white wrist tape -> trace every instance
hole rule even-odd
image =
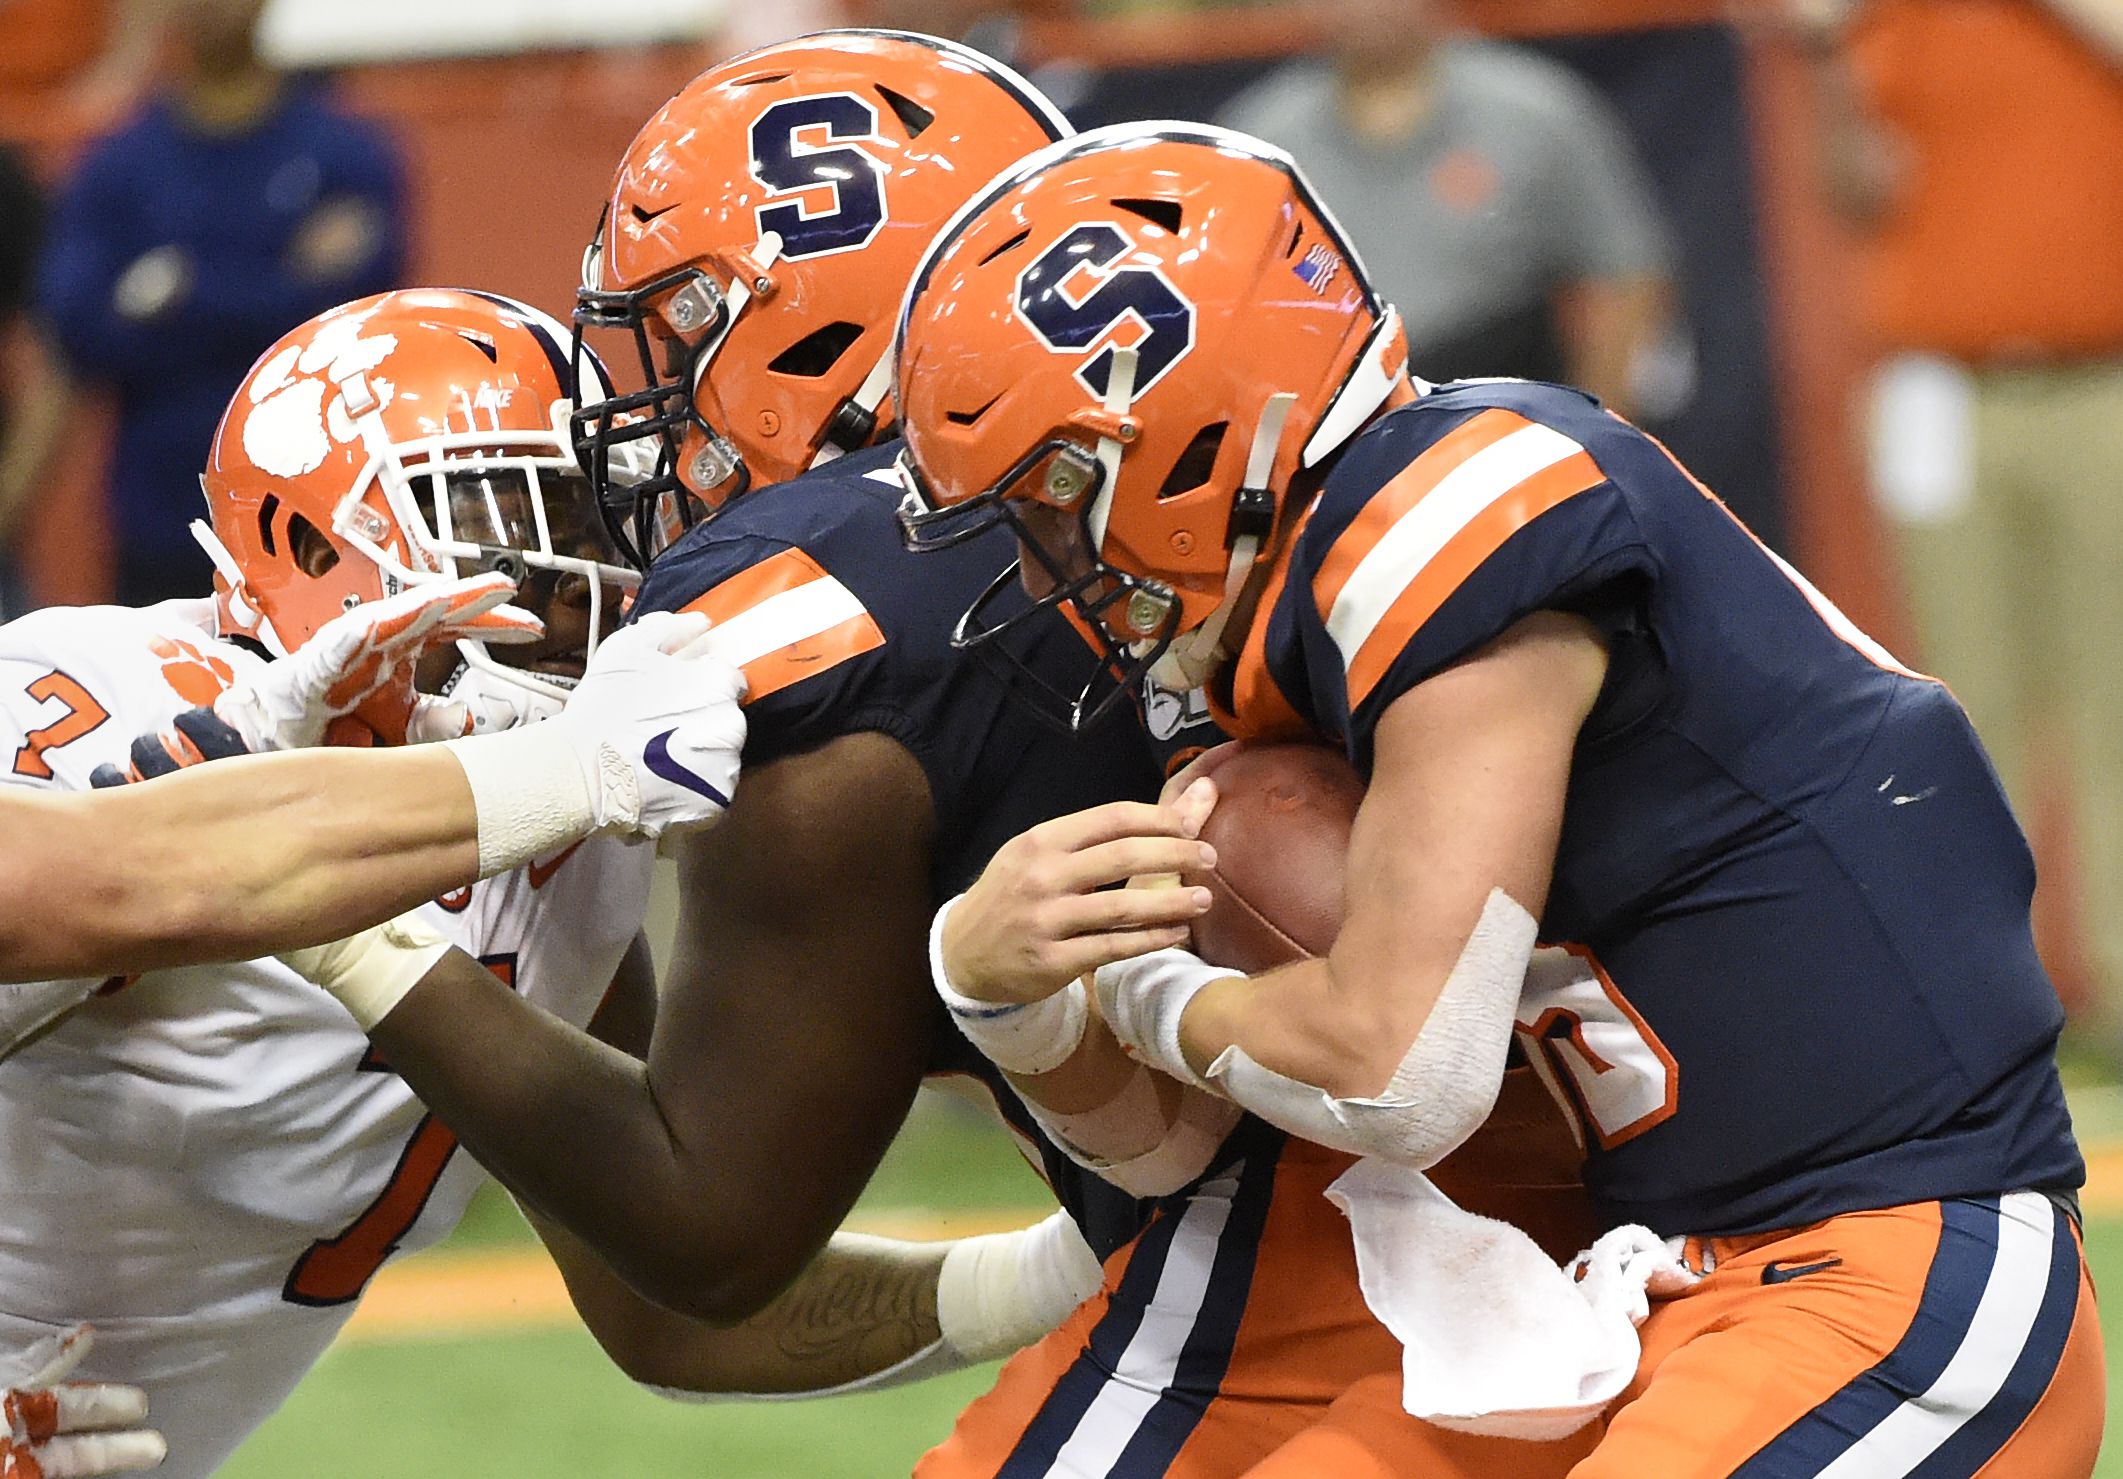
[[[517,868],[582,838],[597,826],[595,802],[576,747],[557,720],[442,743],[464,769],[474,800],[481,878]]]
[[[1492,890],[1467,944],[1418,1035],[1381,1094],[1374,1098],[1342,1099],[1262,1065],[1236,1046],[1226,1048],[1205,1075],[1218,1091],[1285,1130],[1326,1146],[1423,1170],[1435,1164],[1472,1134],[1489,1114],[1500,1087],[1516,1009],[1538,933],[1534,917],[1500,890]]]
[[[1100,1288],[1103,1270],[1068,1215],[1058,1211],[1028,1229],[956,1240],[945,1255],[937,1289],[937,1313],[943,1343],[969,1363],[1002,1358],[1045,1337]]]
[[[1243,974],[1211,965],[1187,951],[1171,947],[1108,965],[1097,970],[1095,980],[1100,1012],[1118,1040],[1140,1060],[1182,1082],[1202,1089],[1210,1086],[1188,1065],[1180,1046],[1180,1021],[1191,998],[1210,982]]]
[[[1089,1019],[1089,995],[1080,979],[1043,999],[1027,1003],[992,1002],[963,996],[951,983],[943,962],[942,939],[946,919],[963,894],[942,905],[933,919],[929,939],[929,956],[933,985],[955,1024],[976,1049],[1005,1072],[1030,1077],[1051,1072],[1074,1054],[1083,1039]]]
[[[281,953],[278,958],[296,972],[333,995],[348,1009],[365,1033],[375,1027],[432,968],[439,959],[453,948],[450,942],[415,915],[407,914],[327,945]]]
[[[1046,1134],[1070,1159],[1133,1197],[1169,1196],[1202,1175],[1244,1112],[1235,1104],[1214,1094],[1182,1084],[1174,1116],[1168,1120],[1159,1098],[1156,1079],[1148,1068],[1139,1067],[1120,1092],[1103,1106],[1071,1115],[1052,1110],[1027,1097],[1024,1102]]]

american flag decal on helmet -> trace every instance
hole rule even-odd
[[[1340,257],[1326,242],[1314,244],[1291,270],[1317,295],[1323,295],[1342,265]]]

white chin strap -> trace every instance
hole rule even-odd
[[[1148,672],[1152,681],[1169,690],[1186,691],[1200,687],[1227,656],[1221,641],[1239,597],[1252,576],[1264,541],[1261,535],[1245,534],[1233,540],[1224,590],[1218,605],[1200,626],[1175,638]],[[1289,413],[1298,397],[1292,392],[1272,394],[1264,405],[1249,452],[1242,486],[1247,489],[1267,489]]]
[[[190,532],[229,589],[227,608],[238,630],[224,635],[243,635],[258,641],[275,657],[288,656],[288,650],[263,612],[250,600],[242,570],[232,554],[206,521],[195,519],[189,525]]]

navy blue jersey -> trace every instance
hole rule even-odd
[[[2031,856],[1962,710],[1941,685],[1904,669],[1751,535],[1656,443],[1572,390],[1519,382],[1473,382],[1437,390],[1382,418],[1339,458],[1295,542],[1281,588],[1234,669],[1232,701],[1241,727],[1266,734],[1311,731],[1337,741],[1368,775],[1377,719],[1397,697],[1538,609],[1582,612],[1608,636],[1610,674],[1578,742],[1542,937],[1570,950],[1532,973],[1520,1014],[1521,1046],[1585,1124],[1588,1184],[1610,1215],[1667,1232],[1733,1233],[1806,1223],[1841,1212],[1944,1197],[2077,1186],[2084,1177],[2051,1056],[2062,1013],[2030,938]]]
[[[746,765],[753,767],[861,732],[882,733],[908,749],[927,778],[937,818],[931,885],[937,904],[966,888],[1000,844],[1045,819],[1117,799],[1154,799],[1162,777],[1138,727],[1120,718],[1080,737],[1043,727],[979,664],[952,649],[951,637],[959,616],[1016,555],[1006,529],[947,551],[914,555],[902,546],[896,512],[901,489],[891,471],[892,447],[850,455],[784,484],[742,495],[660,557],[639,593],[636,610],[704,610],[723,634],[722,648],[748,675]],[[1039,1149],[1056,1192],[1102,1257],[1134,1236],[1151,1210],[1075,1166],[1038,1136],[999,1074],[951,1025],[938,1005],[935,1071],[975,1073]],[[1050,660],[1057,682],[1080,676],[1086,656],[1082,640],[1057,614],[1030,639],[1030,661]]]

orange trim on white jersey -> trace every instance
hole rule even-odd
[[[1416,458],[1378,492],[1336,541],[1314,584],[1314,597],[1346,666],[1349,707],[1360,705],[1415,634],[1461,584],[1512,535],[1543,513],[1606,479],[1590,456],[1573,438],[1508,411],[1493,408],[1472,418]]]
[[[745,671],[749,684],[747,701],[756,700],[885,644],[884,633],[854,593],[800,549],[790,547],[733,576],[688,604],[684,609],[706,613],[712,620],[711,651]]]

